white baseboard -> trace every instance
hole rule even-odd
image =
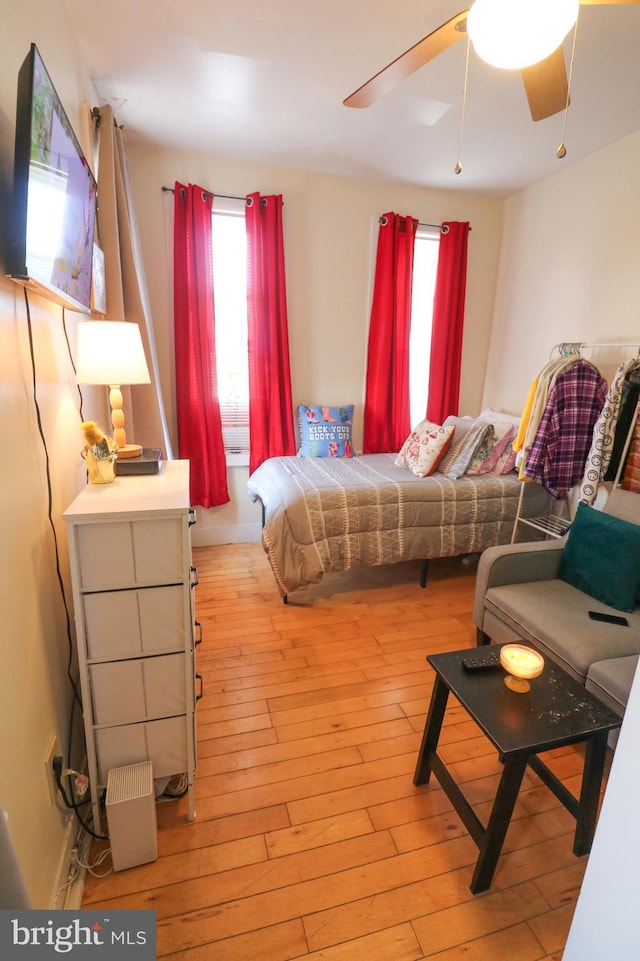
[[[51,907],[53,910],[62,909],[79,910],[81,906],[86,872],[76,862],[71,856],[74,849],[79,847],[82,834],[82,829],[75,816],[70,814],[64,837],[64,843],[61,853]]]
[[[227,525],[209,526],[199,522],[196,526],[192,528],[191,533],[192,546],[197,547],[237,543],[259,543],[261,539],[261,524]]]

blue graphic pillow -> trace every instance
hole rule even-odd
[[[298,405],[298,415],[301,443],[299,455],[310,457],[354,457],[352,443],[352,428],[354,404],[334,407]]]

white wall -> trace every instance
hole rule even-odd
[[[640,132],[572,166],[560,169],[558,174],[508,199],[505,204],[504,229],[494,317],[483,405],[499,405],[520,413],[531,379],[549,358],[550,349],[560,341],[607,342],[640,342],[640,285],[638,223],[640,216],[640,192],[637,187],[637,172],[640,161]],[[607,375],[615,365],[619,352],[602,352],[588,355]]]
[[[4,278],[0,263],[0,408],[3,412],[0,439],[0,611],[0,807],[9,813],[9,826],[32,906],[43,908],[51,906],[71,822],[67,813],[62,813],[51,803],[44,762],[50,737],[56,736],[65,756],[71,705],[71,687],[66,673],[69,654],[65,614],[57,577],[53,534],[48,518],[48,496],[43,443],[39,437],[33,393],[26,310],[23,290]],[[36,42],[76,132],[80,129],[81,101],[93,98],[77,55],[75,40],[64,0],[1,0],[0,63],[0,224],[5,225],[12,178],[17,73],[32,41]],[[60,514],[84,483],[78,398],[63,330],[62,309],[30,294],[38,401],[50,464],[53,521],[59,542],[61,569],[67,595],[70,599],[65,530]],[[74,345],[77,315],[67,311],[69,338]],[[79,739],[76,735],[74,743],[79,762]]]
[[[162,193],[162,185],[172,187],[175,181],[193,182],[220,194],[245,196],[248,192],[281,193],[284,198],[285,244],[293,404],[355,403],[354,445],[361,450],[366,348],[378,216],[390,210],[432,223],[450,220],[470,221],[466,317],[462,364],[461,413],[478,413],[481,403],[502,226],[502,202],[469,194],[432,190],[391,183],[358,181],[291,168],[235,161],[169,150],[155,150],[127,145],[127,157],[144,253],[147,278],[153,278],[150,291],[165,400],[171,404],[170,419],[176,451],[171,314],[171,288],[165,276],[170,257],[172,194]],[[244,540],[259,537],[260,510],[249,501],[246,491],[247,469],[237,468],[231,472],[232,504],[199,513],[199,524],[194,530],[194,543],[214,543],[237,538],[239,529]]]

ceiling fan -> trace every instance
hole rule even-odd
[[[515,35],[525,35],[527,31],[518,27],[513,18],[505,12],[508,5],[504,0],[477,0],[470,8],[460,12],[433,31],[386,66],[344,100],[344,105],[350,107],[368,107],[430,61],[469,34],[480,57],[487,59],[480,50],[473,33],[473,19],[479,20],[482,7],[496,6],[502,18],[498,30],[505,26],[505,20],[511,20],[510,27],[515,27]],[[558,35],[557,47],[525,66],[510,64],[510,68],[521,70],[531,115],[534,121],[547,118],[565,109],[568,97],[568,83],[561,41],[575,22],[579,5],[638,4],[640,0],[572,0],[568,0],[567,6],[574,7],[573,18],[566,29]],[[535,0],[531,7],[540,4],[540,0]]]

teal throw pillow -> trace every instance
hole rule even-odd
[[[340,406],[316,406],[298,405],[298,415],[301,444],[299,455],[309,457],[353,457],[352,430],[354,404]]]
[[[629,612],[634,610],[640,584],[640,525],[633,524],[580,503],[568,535],[559,571],[559,578],[589,595],[618,610]]]

